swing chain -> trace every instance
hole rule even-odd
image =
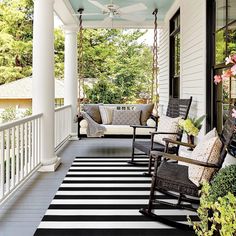
[[[81,109],[81,99],[82,99],[84,104],[84,86],[83,69],[83,27],[82,22],[83,24],[82,18],[82,14],[84,9],[82,8],[81,8],[77,11],[80,13],[79,20],[79,35],[78,52],[78,56],[79,66],[78,64],[79,74],[78,72],[79,76],[79,113]],[[81,87],[82,89],[82,98],[81,97]]]
[[[158,60],[158,56],[157,51],[158,47],[157,42],[157,17],[158,9],[155,9],[153,13],[154,17],[154,33],[153,50],[153,60],[152,73],[152,77],[151,94],[151,101],[154,102],[154,88],[157,96],[157,76]],[[154,86],[154,81],[155,83],[155,89]]]

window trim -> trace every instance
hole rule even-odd
[[[180,34],[180,25],[181,21],[180,16],[180,9],[178,9],[171,19],[169,21],[169,50],[170,48],[169,55],[169,95],[170,97],[174,97],[173,94],[173,83],[175,79],[178,79],[178,99],[180,96],[180,74],[178,77],[174,74],[174,70],[175,64],[172,62],[176,61],[174,60],[175,56],[174,49],[174,37],[178,34]],[[171,31],[172,26],[173,22],[176,17],[179,17],[179,27]]]

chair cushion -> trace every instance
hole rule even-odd
[[[146,125],[147,123],[147,121],[150,117],[152,113],[154,106],[154,104],[139,104],[141,105],[137,105],[136,110],[137,111],[141,111],[141,116],[140,120],[142,125]]]
[[[140,117],[141,111],[129,110],[114,110],[113,112],[112,125],[140,125]]]
[[[166,162],[168,161],[163,161],[159,167],[158,168],[156,181],[157,179],[157,188],[168,191],[173,191],[184,194],[194,196],[198,196],[198,186],[197,186],[189,180],[188,175],[188,167],[186,166],[180,165],[176,163]]]
[[[102,121],[99,108],[99,104],[85,104],[83,108],[84,111],[95,121],[100,124],[102,123]]]
[[[151,141],[135,141],[134,143],[134,147],[139,150],[143,152],[147,155],[149,155],[150,151],[151,151]],[[155,143],[153,144],[153,148],[152,150],[159,151],[163,152],[165,148],[165,145],[159,144],[160,143]],[[169,149],[169,153],[176,153],[176,147],[173,147]]]
[[[157,132],[163,132],[178,133],[179,129],[179,121],[181,118],[182,117],[173,118],[166,116],[161,116],[159,119],[158,125]],[[174,140],[178,139],[177,138],[177,135],[169,134],[158,134],[154,136],[154,142],[156,142],[165,145],[165,143],[163,140],[163,138],[168,138]],[[174,146],[170,144],[169,146],[171,147]]]
[[[194,149],[191,155],[191,158],[200,161],[214,164],[218,164],[219,163],[220,155],[222,144],[218,136],[208,139],[209,140],[204,140],[197,145]],[[204,181],[210,181],[211,178],[215,170],[212,168],[203,167],[195,165],[189,164],[189,179],[194,183],[199,186],[199,184],[203,182]]]
[[[117,109],[115,107],[99,106],[100,114],[101,114],[102,124],[110,124],[112,123],[113,111],[113,110]]]

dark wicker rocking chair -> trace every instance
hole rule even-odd
[[[150,194],[148,208],[139,210],[141,213],[158,221],[174,227],[182,228],[186,230],[192,229],[188,225],[184,225],[180,223],[175,222],[159,216],[153,213],[156,204],[162,204],[169,205],[178,209],[185,209],[193,211],[196,211],[197,209],[191,205],[186,207],[186,205],[182,204],[181,205],[182,201],[198,204],[199,202],[199,187],[189,180],[188,175],[188,167],[177,163],[170,162],[169,160],[179,161],[188,163],[209,168],[215,168],[215,173],[221,168],[227,154],[227,149],[231,142],[234,135],[235,129],[235,120],[230,113],[224,125],[220,138],[222,142],[222,147],[218,164],[217,165],[203,162],[167,153],[160,152],[156,151],[152,151],[151,155],[155,160],[154,171],[152,179],[152,184]],[[161,192],[169,196],[171,196],[177,199],[177,204],[173,204],[168,202],[156,200],[155,197],[155,192],[157,191]],[[173,143],[178,145],[182,145],[189,148],[189,144],[177,141],[173,141],[169,139],[165,139],[167,147],[169,143]]]
[[[135,164],[139,165],[139,163],[134,160],[136,156],[145,155],[150,156],[150,152],[154,150],[164,152],[166,148],[165,145],[158,143],[154,142],[154,135],[159,134],[163,134],[163,133],[157,132],[150,132],[151,134],[151,139],[147,140],[137,140],[136,137],[136,129],[139,128],[147,128],[147,126],[137,126],[133,125],[133,133],[132,152],[132,156],[130,161],[128,162],[131,164]],[[188,116],[192,100],[192,96],[188,99],[187,99],[170,98],[169,101],[167,109],[166,116],[174,118],[179,117],[183,117],[181,118],[186,119]],[[179,147],[177,144],[177,146],[168,149],[168,153],[178,154]],[[148,173],[150,176],[152,159],[150,157],[149,164],[149,169]],[[176,135],[178,135],[178,141],[181,141],[182,136],[182,132]],[[135,149],[142,151],[138,153],[135,153]],[[168,133],[164,133],[165,134],[170,134]]]

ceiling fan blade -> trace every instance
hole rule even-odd
[[[146,18],[144,15],[129,15],[123,14],[125,15],[121,14],[120,17],[121,18],[129,21],[136,22],[144,22]]]
[[[108,9],[103,5],[96,0],[88,0],[89,2],[99,8],[104,11],[108,11]]]
[[[139,4],[135,4],[125,7],[119,8],[119,12],[122,14],[126,14],[134,12],[146,10],[148,8],[142,3],[137,3]]]

